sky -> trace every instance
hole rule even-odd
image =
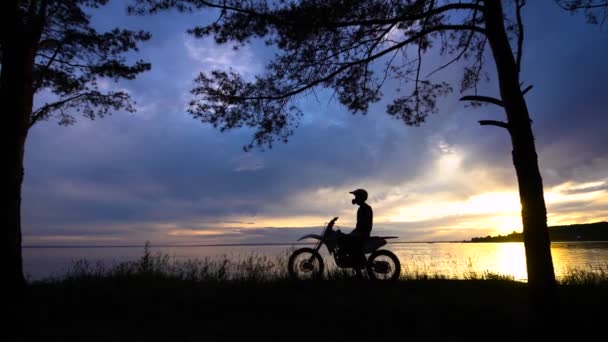
[[[348,233],[355,224],[357,207],[352,205],[349,191],[365,187],[374,211],[374,235],[397,235],[401,241],[460,241],[475,237],[521,231],[520,205],[509,137],[501,128],[476,124],[481,119],[502,119],[505,115],[493,107],[470,108],[460,101],[458,91],[441,100],[439,110],[420,127],[408,127],[386,114],[386,106],[397,93],[398,84],[390,80],[383,90],[384,98],[371,106],[367,115],[352,115],[324,89],[297,101],[304,114],[300,126],[287,144],[277,143],[270,149],[243,152],[253,133],[250,128],[221,132],[192,118],[186,111],[194,78],[202,71],[233,68],[249,79],[261,73],[274,52],[257,41],[236,51],[229,45],[217,45],[210,39],[196,39],[185,33],[188,28],[215,20],[215,13],[182,14],[173,12],[141,17],[126,16],[123,1],[115,1],[91,14],[95,28],[106,31],[116,26],[150,31],[153,37],[132,56],[152,62],[152,70],[134,80],[115,83],[101,79],[101,88],[127,90],[137,103],[137,113],[120,112],[92,121],[81,117],[74,126],[62,127],[54,121],[40,122],[30,130],[26,148],[22,209],[23,245],[140,245],[147,241],[157,244],[290,243],[305,233],[318,232],[333,216],[339,216],[338,227]],[[533,1],[523,11],[526,33],[521,80],[535,87],[525,96],[532,118],[550,225],[608,221],[608,92],[605,83],[608,78],[608,28],[586,24],[584,18],[563,12],[551,1]],[[458,88],[462,69],[455,65],[438,76]],[[480,94],[497,96],[494,69],[489,69],[491,80],[480,87]],[[431,55],[429,69],[442,58]]]

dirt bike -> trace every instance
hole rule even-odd
[[[348,249],[345,243],[345,234],[341,233],[339,229],[337,231],[332,228],[339,217],[334,217],[327,225],[321,235],[313,234],[309,234],[301,237],[298,241],[310,238],[318,240],[314,248],[301,248],[294,251],[290,257],[288,263],[288,271],[291,276],[296,279],[305,279],[318,278],[322,277],[325,267],[323,259],[319,252],[320,248],[325,245],[330,253],[334,258],[336,265],[341,268],[365,268],[370,279],[377,280],[395,280],[399,278],[401,269],[400,261],[394,253],[380,248],[386,244],[388,239],[397,238],[392,236],[374,236],[366,238],[363,242],[363,252],[365,256],[364,260],[355,262],[357,258],[348,254]]]

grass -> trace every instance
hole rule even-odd
[[[382,283],[353,279],[346,271],[334,270],[329,272],[324,280],[292,281],[285,271],[288,254],[274,257],[256,255],[235,259],[226,257],[179,261],[162,254],[153,254],[148,245],[140,259],[108,267],[100,263],[77,261],[66,275],[30,283],[24,298],[22,325],[17,340],[72,338],[76,339],[133,340],[225,340],[243,336],[247,339],[287,339],[342,340],[455,337],[467,339],[505,337],[520,338],[534,332],[562,337],[571,334],[579,339],[602,331],[608,299],[608,276],[605,269],[591,271],[573,270],[561,280],[553,300],[539,311],[534,309],[526,284],[510,277],[488,272],[478,273],[470,272],[461,277],[425,273],[423,268],[407,268],[398,282]]]
[[[139,259],[120,263],[115,265],[109,266],[101,262],[94,262],[84,259],[74,262],[65,274],[51,277],[32,283],[64,283],[90,281],[105,279],[122,279],[167,280],[191,282],[211,282],[215,283],[236,282],[271,282],[288,278],[286,266],[289,253],[276,257],[271,257],[260,254],[252,254],[245,256],[234,257],[224,256],[217,258],[188,259],[184,261],[172,258],[166,254],[158,253],[152,254],[150,244],[146,244],[142,255]]]
[[[133,279],[156,280],[162,279],[178,281],[223,283],[230,282],[249,282],[270,283],[290,280],[287,271],[287,262],[292,250],[289,250],[278,256],[271,256],[253,253],[246,255],[211,257],[180,260],[163,253],[152,253],[150,245],[146,242],[141,258],[109,266],[99,261],[95,262],[85,259],[74,262],[66,273],[31,283],[64,283],[90,281],[105,279]],[[400,281],[433,280],[486,280],[516,282],[514,276],[495,273],[487,270],[482,272],[474,271],[470,260],[465,270],[458,269],[454,262],[454,271],[448,274],[431,273],[425,265],[410,263],[403,265]],[[569,268],[557,280],[560,285],[608,287],[608,262],[603,266],[587,269]],[[326,270],[324,280],[336,280],[351,279],[352,271],[329,266]]]

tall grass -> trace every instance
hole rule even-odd
[[[47,282],[60,281],[65,282],[104,279],[172,280],[194,282],[248,282],[263,283],[288,280],[287,264],[289,256],[293,250],[289,250],[278,256],[270,256],[262,254],[253,253],[246,255],[238,255],[200,258],[180,260],[159,252],[153,253],[149,242],[146,242],[142,256],[136,260],[123,262],[109,266],[99,261],[93,262],[85,259],[74,262],[65,274],[42,280]],[[400,280],[404,281],[421,280],[489,280],[515,282],[514,276],[498,274],[487,270],[482,272],[475,271],[470,260],[466,270],[458,269],[448,274],[432,273],[427,265],[416,263],[403,264]],[[558,280],[559,284],[566,285],[608,286],[608,263],[603,267],[591,269],[568,269]],[[353,273],[352,269],[340,269],[327,262],[326,264],[325,279],[335,280],[351,278]]]
[[[566,269],[563,276],[558,279],[561,284],[566,285],[584,285],[599,286],[608,287],[608,261],[606,264],[597,266],[592,268],[584,269],[570,268]]]

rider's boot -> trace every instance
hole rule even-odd
[[[360,279],[364,278],[363,277],[363,273],[362,271],[364,268],[364,256],[362,259],[361,256],[357,256],[355,260],[355,264],[354,268],[355,272],[355,278]]]
[[[357,278],[363,278],[363,270],[365,270],[366,259],[364,254],[362,253],[358,253],[357,258],[357,262],[356,260],[357,265],[356,270],[357,274]]]

